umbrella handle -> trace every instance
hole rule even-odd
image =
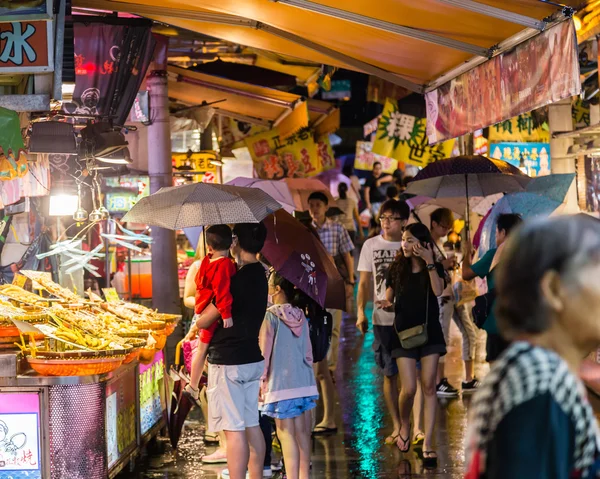
[[[185,340],[181,340],[181,341],[177,343],[176,347],[175,356],[175,360],[174,365],[176,369],[180,367],[181,361],[181,356],[182,346]]]
[[[466,220],[465,224],[466,234],[466,239],[469,244],[471,240],[470,235],[470,208],[469,199],[468,178],[468,174],[465,174],[465,179],[466,201]]]

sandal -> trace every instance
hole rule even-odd
[[[409,436],[405,439],[403,438],[401,434],[398,435],[397,443],[396,443],[399,450],[403,453],[407,453],[410,449],[410,436]],[[401,444],[405,446],[401,448]]]
[[[391,434],[384,440],[385,445],[391,445],[396,443],[399,436],[399,434]]]
[[[423,463],[425,468],[432,468],[437,466],[438,458],[437,453],[434,451],[423,451]]]
[[[422,446],[424,443],[425,437],[424,433],[420,432],[414,436],[413,443],[411,443],[415,446]]]

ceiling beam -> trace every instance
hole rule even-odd
[[[322,54],[356,69],[381,78],[392,83],[418,93],[423,93],[423,86],[402,77],[396,74],[327,47],[284,30],[247,18],[225,14],[178,9],[165,9],[144,5],[103,0],[74,0],[75,6],[86,8],[127,12],[150,17],[154,16],[159,17],[176,18],[200,22],[251,28],[261,30]]]
[[[503,9],[487,5],[470,0],[437,0],[438,2],[453,6],[463,10],[467,10],[490,17],[495,18],[541,31],[545,29],[546,25],[545,21],[536,19],[512,12],[507,11]]]
[[[307,0],[271,0],[275,3],[279,3],[327,16],[348,21],[356,24],[373,28],[426,42],[486,58],[490,56],[489,49],[457,40],[431,33],[425,30],[401,25],[332,7]]]

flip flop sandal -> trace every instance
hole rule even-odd
[[[396,443],[399,436],[398,434],[394,435],[395,434],[392,434],[385,439],[384,443],[387,445],[392,445]]]
[[[437,466],[438,461],[438,457],[436,452],[434,451],[423,451],[423,464],[425,468],[433,468]]]
[[[414,437],[413,443],[411,443],[415,446],[422,446],[424,443],[425,437],[424,433],[417,433]]]
[[[410,449],[411,444],[410,443],[410,436],[408,436],[405,440],[399,433],[397,442],[396,444],[401,453],[407,453]],[[405,447],[401,447],[401,444],[405,445],[403,446]]]
[[[329,428],[322,426],[316,426],[312,433],[313,436],[329,435],[334,434],[338,432],[338,428],[337,427],[333,428]]]

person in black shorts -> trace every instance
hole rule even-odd
[[[421,383],[424,397],[425,435],[423,447],[424,463],[437,462],[437,455],[432,446],[434,425],[437,408],[436,379],[439,357],[446,354],[446,346],[439,318],[438,297],[442,295],[444,288],[444,271],[442,265],[435,263],[432,237],[427,227],[419,223],[408,225],[404,232],[401,251],[390,268],[386,284],[386,300],[378,302],[377,307],[388,307],[393,303],[395,307],[395,319],[394,324],[396,331],[402,332],[421,325],[426,325],[428,336],[427,342],[422,346],[410,349],[404,348],[401,344],[392,351],[392,355],[396,360],[400,376],[400,410],[401,430],[396,444],[402,453],[410,449],[410,418],[417,388],[417,361],[421,363]]]

